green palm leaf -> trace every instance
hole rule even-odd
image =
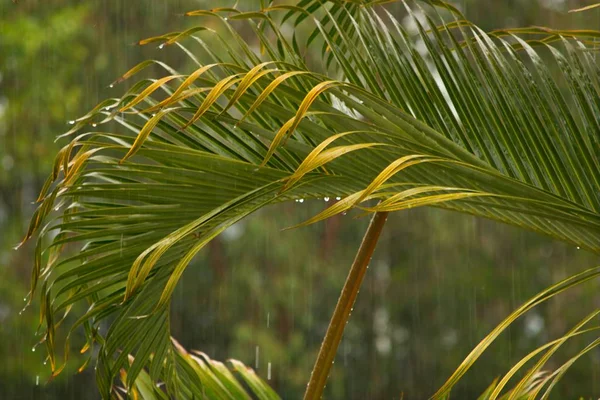
[[[84,329],[89,347],[98,346],[97,377],[102,396],[109,397],[118,372],[125,367],[130,388],[145,367],[152,381],[163,378],[172,394],[185,398],[185,364],[170,341],[169,305],[172,292],[191,259],[216,235],[258,209],[275,202],[338,196],[344,198],[305,223],[312,223],[352,209],[387,212],[428,205],[486,217],[545,234],[600,254],[600,74],[592,51],[599,33],[591,31],[509,30],[485,33],[443,0],[403,3],[415,29],[410,31],[375,1],[301,1],[294,6],[270,4],[255,12],[241,12],[231,8],[191,11],[187,16],[218,21],[219,28],[196,27],[139,42],[179,46],[198,66],[187,73],[175,71],[164,62],[148,61],[135,66],[114,84],[136,76],[154,63],[165,70],[166,77],[140,80],[120,98],[108,99],[76,121],[64,136],[72,139],[57,156],[53,173],[45,186],[26,238],[39,231],[31,293],[41,281],[42,311],[50,360],[55,373],[61,370],[54,354],[57,327],[72,308],[80,311],[68,330]],[[237,32],[233,23],[250,26],[262,51],[257,53]],[[285,35],[283,25],[310,26],[308,34]],[[308,46],[319,48],[320,59],[309,64],[303,56]],[[99,326],[110,320],[110,330],[100,333]],[[444,395],[456,380],[452,378],[439,394]]]
[[[180,370],[178,376],[180,380],[176,383],[181,389],[180,395],[186,398],[237,399],[279,400],[280,398],[253,370],[237,360],[229,360],[227,366],[220,362],[209,358],[206,354],[196,351],[189,353],[178,343],[173,340],[174,349]],[[120,392],[128,393],[131,397],[143,400],[165,400],[169,398],[160,384],[156,385],[150,376],[146,371],[139,371],[132,386],[126,372],[122,369],[121,378],[123,383],[128,390],[124,388],[116,392],[117,398],[123,398]],[[129,357],[130,362],[134,361],[133,357]]]

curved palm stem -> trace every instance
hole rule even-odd
[[[339,298],[317,358],[304,396],[304,400],[315,400],[321,398],[329,373],[346,325],[352,310],[366,272],[379,238],[388,216],[388,212],[376,212],[372,219],[350,270]]]

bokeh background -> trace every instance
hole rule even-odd
[[[56,380],[46,384],[49,374],[42,349],[32,352],[38,320],[36,304],[20,314],[28,288],[33,253],[30,244],[14,252],[34,209],[33,202],[49,171],[55,154],[63,142],[54,143],[55,137],[67,130],[67,121],[83,114],[105,98],[119,95],[125,88],[109,88],[108,84],[142,59],[161,58],[179,70],[189,71],[188,59],[176,50],[134,45],[140,39],[193,26],[196,21],[181,16],[186,11],[214,6],[217,2],[186,0],[0,0],[0,399],[97,399],[92,368],[76,374],[78,359]],[[598,257],[544,237],[490,221],[436,209],[419,209],[394,214],[388,222],[345,334],[327,389],[327,399],[424,399],[433,393],[477,342],[519,304],[548,285],[578,271],[598,265]],[[341,215],[311,227],[281,232],[327,206],[323,200],[267,208],[227,230],[192,262],[178,288],[172,312],[173,335],[187,348],[200,349],[216,359],[236,358],[253,367],[266,379],[269,362],[272,372],[270,382],[285,400],[301,397],[336,299],[368,221]],[[453,394],[454,399],[475,399],[489,383],[529,350],[560,335],[600,304],[597,282],[558,297],[529,313],[499,338]],[[484,29],[536,25],[558,28],[600,28],[600,11],[567,15],[567,10],[593,3],[581,0],[461,0],[453,2]],[[566,376],[556,398],[600,397],[600,349],[583,358]],[[554,366],[588,342],[579,342],[567,347],[549,366]],[[231,6],[234,2],[225,0],[217,4]],[[245,0],[242,7],[258,6]]]

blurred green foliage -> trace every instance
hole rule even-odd
[[[58,147],[53,138],[66,130],[68,120],[80,115],[111,94],[108,84],[140,60],[159,56],[157,48],[134,46],[139,39],[183,28],[183,11],[208,7],[208,2],[169,0],[80,2],[74,0],[22,1],[0,1],[0,360],[0,399],[95,399],[93,376],[89,371],[75,376],[76,364],[55,381],[44,387],[49,371],[43,364],[43,351],[32,352],[38,319],[30,308],[19,316],[28,287],[32,251],[28,246],[18,252],[11,251],[24,233],[24,224],[33,209],[32,202],[45,179]],[[495,223],[428,208],[393,215],[378,248],[347,329],[327,389],[327,398],[365,399],[427,398],[445,379],[470,349],[519,303],[551,283],[597,263],[597,258],[546,238]],[[324,201],[283,205],[266,210],[231,228],[201,253],[180,284],[173,307],[173,335],[187,348],[201,349],[216,359],[237,358],[254,367],[265,378],[269,363],[272,367],[271,383],[283,398],[300,398],[346,273],[368,221],[341,216],[307,228],[282,232],[282,228],[298,223],[325,207]],[[561,334],[583,316],[578,303],[600,302],[597,285],[590,284],[578,291],[559,297],[528,316],[490,349],[453,398],[472,399],[527,350]],[[530,25],[546,25],[563,28],[599,26],[600,11],[566,16],[566,10],[589,4],[583,1],[539,0],[466,0],[455,2],[484,29]],[[600,395],[600,352],[595,352],[566,376],[560,394],[565,397]],[[171,65],[185,67],[183,54],[170,49],[161,54]]]

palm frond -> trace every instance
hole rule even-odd
[[[484,32],[444,1],[404,3],[415,28],[411,32],[375,1],[333,1],[326,8],[321,1],[301,0],[296,6],[272,5],[251,13],[230,8],[191,11],[188,17],[218,20],[218,29],[197,27],[144,40],[139,44],[177,45],[198,67],[186,74],[154,59],[135,66],[114,83],[133,78],[151,64],[165,69],[165,77],[141,80],[121,97],[108,99],[77,120],[64,136],[72,139],[59,153],[26,237],[39,232],[31,293],[41,284],[41,318],[53,371],[61,371],[54,354],[57,328],[71,309],[86,308],[69,327],[69,334],[82,327],[87,337],[86,349],[98,345],[97,377],[102,396],[109,397],[118,371],[126,368],[128,388],[146,366],[153,381],[165,375],[168,389],[184,397],[182,362],[170,340],[169,303],[173,290],[191,259],[212,239],[234,223],[266,205],[284,201],[338,196],[344,198],[305,223],[312,223],[354,208],[365,212],[394,211],[429,205],[494,219],[548,235],[594,252],[600,252],[600,70],[585,39],[591,32],[527,31]],[[262,51],[257,51],[235,31],[240,22],[251,28]],[[289,37],[282,28],[290,22],[294,27],[312,23],[304,42],[295,32]],[[308,45],[320,48],[320,63],[309,67],[303,55]],[[110,320],[108,333],[99,332],[100,325]],[[130,365],[126,354],[135,356]]]
[[[279,400],[280,398],[267,383],[257,376],[253,370],[237,360],[228,360],[227,365],[221,362],[213,360],[203,353],[198,351],[187,352],[182,346],[173,339],[175,354],[180,370],[178,376],[180,380],[176,384],[181,388],[180,393],[184,398],[197,399],[238,399]],[[121,378],[124,388],[116,392],[118,398],[124,398],[120,392],[130,395],[126,398],[138,398],[144,400],[169,400],[163,384],[156,384],[146,370],[139,371],[131,387],[126,370],[121,370]],[[129,362],[133,362],[133,357],[129,357]]]
[[[575,9],[569,10],[570,13],[577,12],[587,11],[590,10],[600,7],[600,3],[596,3],[583,7]]]

